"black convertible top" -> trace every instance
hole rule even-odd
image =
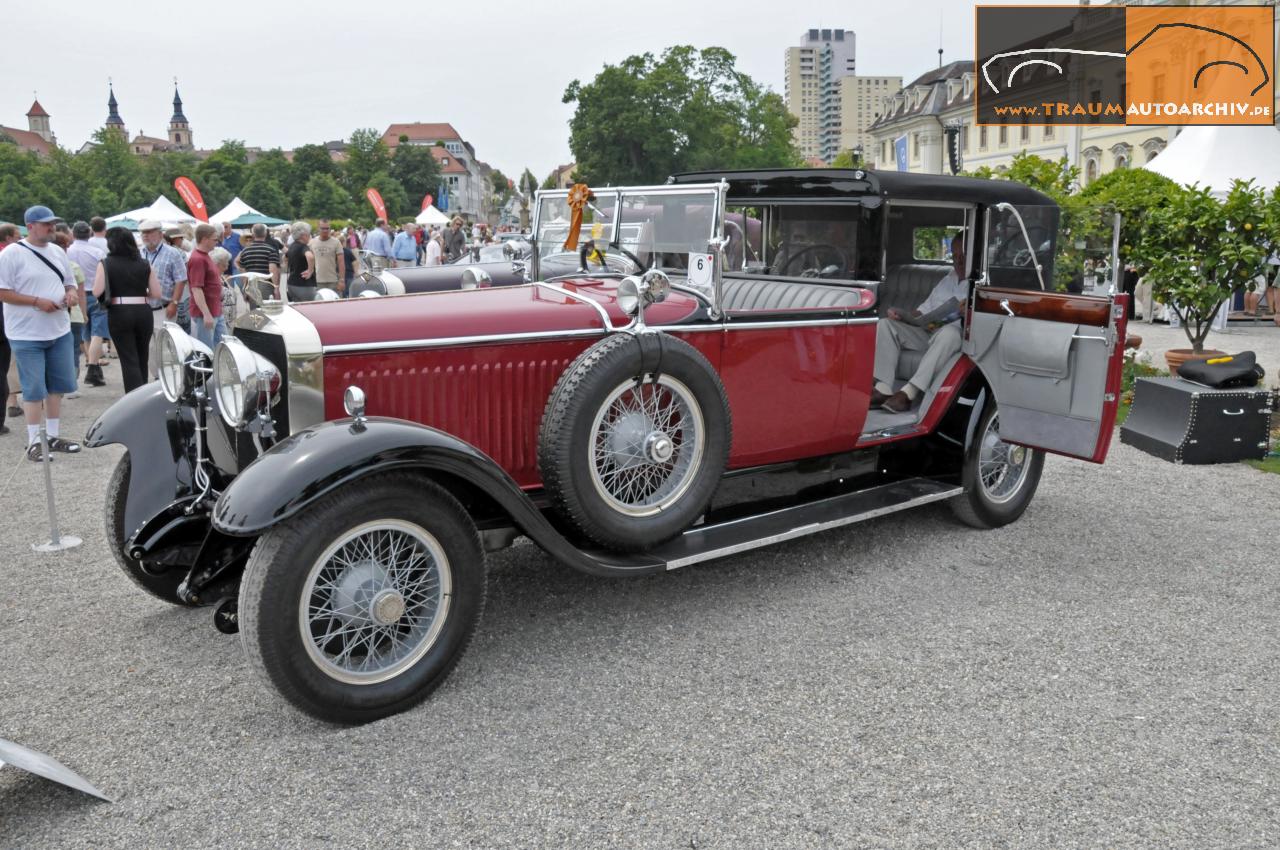
[[[738,201],[760,198],[802,200],[847,198],[851,200],[869,195],[878,195],[887,199],[951,201],[992,205],[1002,201],[1018,205],[1036,205],[1057,206],[1051,197],[1014,181],[862,169],[826,169],[766,169],[743,171],[708,171],[677,174],[669,180],[674,183],[702,183],[726,180],[729,184],[729,198]]]

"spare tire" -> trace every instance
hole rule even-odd
[[[641,551],[678,535],[704,512],[726,467],[731,439],[731,420],[725,391],[712,365],[691,345],[666,334],[651,332],[638,334],[616,333],[597,343],[577,357],[560,378],[548,400],[541,423],[538,458],[541,477],[556,510],[577,530],[600,546],[619,551]]]

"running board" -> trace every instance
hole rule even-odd
[[[735,554],[855,523],[959,495],[965,490],[961,487],[924,478],[912,478],[757,515],[691,528],[679,537],[644,553],[645,557],[660,561],[669,570]]]

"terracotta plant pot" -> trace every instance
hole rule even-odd
[[[1217,350],[1208,349],[1196,354],[1193,349],[1186,348],[1184,349],[1169,349],[1165,354],[1167,364],[1172,375],[1176,377],[1178,373],[1178,369],[1183,363],[1194,360],[1204,360],[1212,358],[1226,356],[1225,352]]]

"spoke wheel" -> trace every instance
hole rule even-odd
[[[447,558],[437,539],[423,528],[408,522],[388,520],[360,525],[336,540],[313,564],[300,598],[299,623],[305,647],[318,666],[335,679],[356,685],[383,682],[415,664],[436,640],[447,617],[452,589],[452,576]]]
[[[618,511],[631,516],[650,516],[668,508],[682,497],[694,479],[703,454],[705,428],[699,406],[685,383],[663,374],[656,382],[629,380],[620,383],[601,404],[593,422],[588,461],[597,493]]]
[[[1025,511],[1036,491],[1043,467],[1044,455],[1041,451],[1007,443],[1000,438],[998,412],[993,402],[982,412],[970,444],[966,449],[961,474],[962,483],[966,492],[949,501],[953,511],[963,523],[979,528],[994,528],[1015,521]]]
[[[637,335],[620,333],[604,338],[581,353],[562,374],[547,402],[539,434],[538,466],[553,508],[579,536],[592,544],[623,552],[644,551],[672,538],[693,524],[706,509],[726,467],[732,433],[727,397],[714,367],[692,346],[677,337],[659,333]]]
[[[339,488],[269,530],[257,541],[241,582],[238,606],[241,642],[252,665],[283,698],[305,713],[334,722],[366,722],[412,708],[443,682],[463,654],[482,613],[485,593],[485,561],[476,528],[462,506],[447,492],[427,478],[407,472],[374,475]]]
[[[1006,443],[998,435],[998,413],[988,420],[987,426],[981,438],[978,460],[979,467],[978,482],[991,502],[1004,503],[1017,496],[1030,469],[1031,449]]]

